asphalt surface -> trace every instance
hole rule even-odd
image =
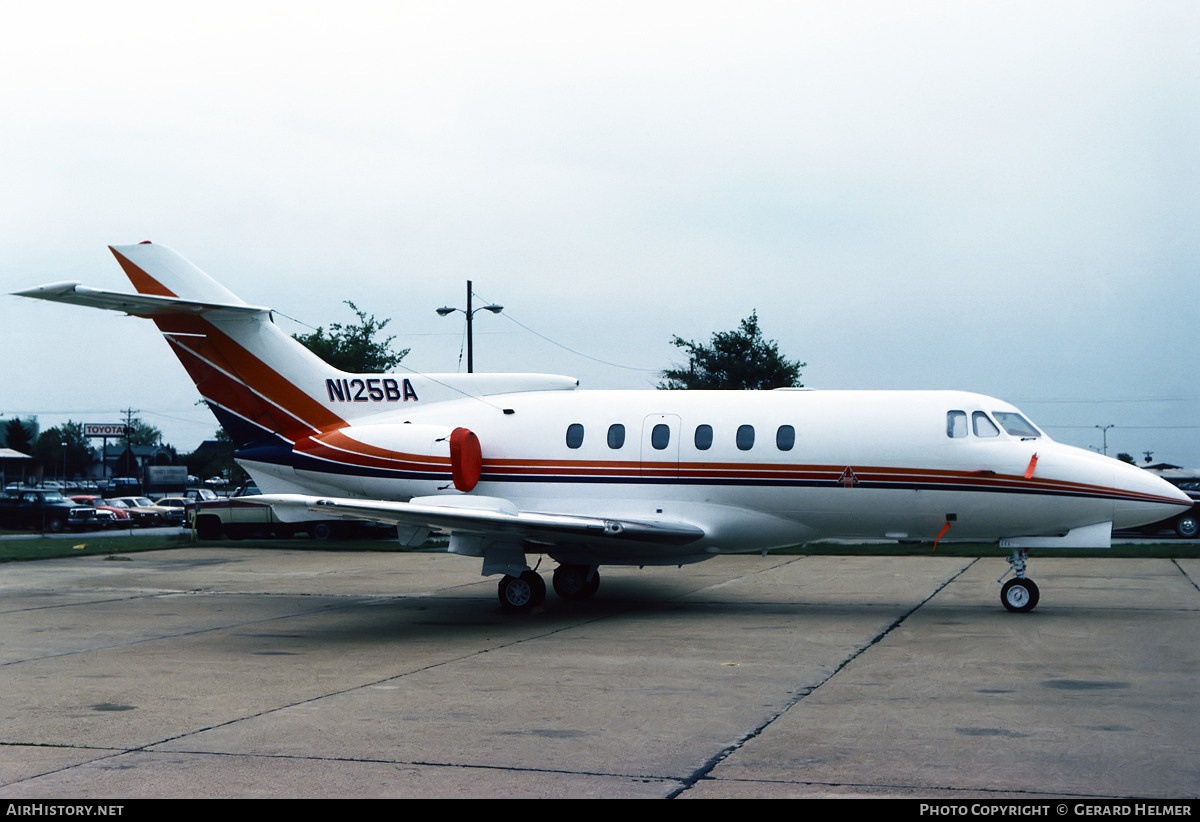
[[[551,594],[539,614],[501,614],[492,579],[479,578],[477,561],[445,555],[248,549],[230,546],[0,565],[0,798],[261,797],[680,797],[1179,798],[1200,796],[1200,559],[1031,559],[1029,574],[1042,588],[1041,604],[1032,615],[1008,614],[997,599],[1003,559],[727,556],[680,569],[605,569],[599,594],[591,602],[569,607]]]

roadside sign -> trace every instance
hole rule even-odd
[[[84,435],[88,437],[126,437],[126,425],[122,423],[108,424],[84,423]]]

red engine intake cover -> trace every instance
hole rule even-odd
[[[458,427],[451,432],[449,444],[453,483],[459,491],[469,492],[474,488],[480,479],[482,464],[481,450],[478,438],[470,429]]]

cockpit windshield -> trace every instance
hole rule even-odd
[[[1000,437],[1000,429],[997,424],[1010,436],[1026,440],[1039,438],[1045,436],[1024,417],[1020,413],[1005,411],[996,411],[989,414],[980,410],[972,411],[969,418],[967,412],[962,410],[952,410],[947,412],[946,425],[947,436],[953,439],[965,438],[971,434],[980,438]]]
[[[1022,438],[1038,438],[1043,435],[1027,420],[1020,413],[995,411],[992,414],[1009,435]]]

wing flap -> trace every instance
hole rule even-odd
[[[282,520],[301,512],[325,516],[353,518],[411,527],[422,526],[431,530],[533,540],[553,543],[562,540],[577,541],[626,540],[667,545],[682,545],[697,541],[705,535],[703,529],[687,523],[667,521],[636,521],[519,510],[512,502],[500,498],[467,496],[423,497],[405,502],[281,494],[256,496],[247,501],[271,505]]]

